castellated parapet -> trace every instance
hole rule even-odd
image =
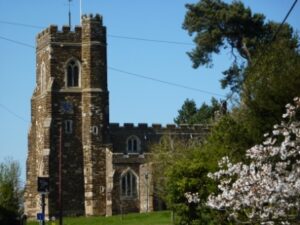
[[[166,125],[155,123],[148,125],[150,124],[144,123],[138,123],[137,125],[133,123],[127,123],[127,122],[122,124],[118,123],[110,123],[110,128],[119,128],[124,129],[128,128],[139,129],[147,128],[157,130],[163,130],[168,131],[170,130],[179,131],[183,129],[196,130],[202,130],[206,131],[208,128],[208,131],[211,127],[210,125],[204,124],[192,124],[194,125],[186,124],[178,124],[180,125],[172,124],[166,124]]]
[[[55,25],[50,25],[49,27],[45,29],[37,35],[36,39],[37,45],[37,50],[39,50],[48,45],[51,43],[53,45],[61,45],[80,44],[82,40],[82,26],[75,26],[74,30],[71,29],[70,26],[65,25],[61,27],[61,29],[57,28],[59,27]],[[103,25],[102,18],[103,17],[98,14],[94,15],[90,14],[91,15],[83,15],[82,18],[82,24],[86,27],[90,24],[94,24],[101,30],[99,31],[95,32],[106,38],[105,28]],[[106,45],[106,41],[102,44]],[[93,33],[90,34],[93,35]]]
[[[126,123],[122,125],[115,123],[109,123],[109,95],[107,83],[107,61],[106,28],[103,24],[101,15],[83,15],[81,26],[76,26],[73,31],[68,25],[61,28],[52,25],[37,35],[36,42],[37,46],[36,57],[36,86],[31,101],[31,126],[28,137],[28,150],[25,195],[25,213],[30,217],[35,217],[40,210],[39,200],[40,196],[37,190],[37,177],[49,177],[50,183],[49,192],[46,196],[46,217],[57,216],[59,208],[59,177],[62,181],[62,204],[65,215],[107,215],[131,212],[142,212],[161,209],[158,198],[153,191],[153,184],[151,164],[148,160],[151,145],[159,142],[161,137],[165,135],[176,138],[189,139],[194,138],[201,139],[208,133],[209,127],[200,125],[189,126],[185,125],[179,126],[141,123],[137,125]],[[59,174],[59,161],[61,161],[61,178]]]
[[[86,15],[82,15],[81,19],[82,17],[82,20],[86,21],[84,20],[89,20],[100,24],[103,25],[102,23],[103,19],[101,15],[99,14],[94,15],[92,14],[84,14]]]

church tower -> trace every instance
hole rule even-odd
[[[107,197],[106,190],[107,182],[106,177],[107,155],[109,151],[109,96],[107,86],[107,63],[106,40],[106,29],[102,24],[102,17],[98,15],[82,16],[82,26],[77,26],[73,32],[68,26],[64,26],[60,32],[57,27],[52,25],[37,36],[36,59],[36,87],[31,100],[31,125],[28,138],[27,177],[25,195],[25,213],[30,217],[35,217],[40,210],[39,202],[40,197],[37,191],[37,177],[49,177],[49,192],[46,196],[46,214],[50,216],[57,215],[60,204],[58,200],[61,192],[63,212],[67,215],[106,215],[109,211],[107,207]]]

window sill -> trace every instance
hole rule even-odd
[[[121,198],[119,199],[127,201],[137,200],[138,198],[138,196],[121,196]]]
[[[144,158],[144,154],[142,153],[123,153],[123,158],[127,158],[134,157]]]
[[[60,88],[59,92],[82,92],[82,91],[81,87],[65,87],[61,89]]]

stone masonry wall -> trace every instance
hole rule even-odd
[[[59,159],[62,163],[61,180],[64,215],[107,215],[134,212],[144,212],[159,208],[157,199],[153,192],[153,186],[151,166],[148,162],[151,145],[159,142],[162,136],[166,135],[183,139],[195,138],[200,140],[209,132],[209,126],[183,126],[168,125],[164,127],[158,124],[151,125],[126,123],[122,126],[115,123],[109,124],[109,93],[107,89],[107,70],[106,29],[102,24],[102,19],[99,15],[82,17],[82,27],[75,27],[74,31],[65,25],[60,31],[57,26],[52,25],[37,36],[36,71],[36,87],[31,102],[31,125],[28,137],[28,148],[25,195],[25,213],[30,217],[35,217],[40,210],[39,200],[40,196],[37,192],[37,176],[50,176],[50,191],[46,198],[46,216],[57,216],[59,207],[58,197],[59,189]],[[126,171],[130,171],[136,178],[137,195],[133,196],[121,196],[121,177]],[[67,66],[71,59],[79,63],[80,78],[78,87],[67,87],[66,81],[67,73]],[[127,142],[129,137],[138,137],[138,152],[134,153],[128,152]],[[72,132],[66,133],[66,121],[71,121]],[[61,158],[59,158],[61,148]]]
[[[51,113],[51,103],[52,99],[48,89],[51,88],[51,82],[49,81],[50,75],[50,66],[49,49],[41,49],[37,51],[36,59],[37,57],[37,77],[35,90],[31,100],[31,122],[32,120],[30,131],[28,137],[28,145],[27,170],[27,177],[24,196],[25,200],[25,213],[31,216],[35,216],[37,210],[41,210],[39,205],[40,197],[37,191],[37,176],[48,176],[50,144],[49,139],[50,135]],[[44,84],[42,85],[41,73],[44,78]],[[49,202],[47,198],[45,202]],[[42,71],[42,65],[43,66],[43,73]]]
[[[102,26],[102,18],[98,15],[94,16],[84,16],[82,20],[82,71],[81,76],[82,92],[82,137],[83,151],[84,173],[85,197],[85,207],[86,215],[106,215],[106,146],[108,138],[108,92],[106,83],[107,79],[106,68],[106,28]]]
[[[58,200],[59,178],[59,154],[60,146],[61,144],[62,180],[62,188],[63,208],[66,215],[84,215],[84,192],[83,169],[83,158],[81,134],[82,121],[81,118],[82,113],[81,106],[81,93],[63,93],[53,92],[53,101],[56,102],[53,106],[53,120],[51,140],[52,145],[50,157],[50,165],[49,169],[51,190],[49,194],[49,203],[51,215],[58,215],[59,204]],[[65,120],[72,120],[72,133],[65,133]],[[72,109],[68,112],[62,110],[62,104],[66,102],[72,105]]]
[[[148,152],[152,144],[157,143],[163,135],[168,135],[185,139],[192,139],[190,138],[202,139],[209,133],[210,127],[206,125],[193,125],[191,126],[187,125],[183,125],[177,126],[173,124],[169,124],[165,126],[165,127],[159,124],[153,124],[149,127],[148,124],[141,123],[136,126],[131,123],[126,123],[122,126],[117,123],[111,123],[109,127],[111,139],[111,141],[113,144],[113,153],[126,153],[126,142],[127,138],[133,135],[139,138],[141,145],[141,150],[140,154]]]
[[[208,133],[210,128],[205,125],[197,125],[191,126],[183,125],[179,126],[171,125],[163,126],[159,124],[153,124],[151,127],[146,124],[139,124],[136,126],[130,123],[126,123],[122,126],[118,124],[114,123],[110,125],[110,132],[113,149],[113,168],[114,174],[113,178],[112,205],[113,214],[127,213],[132,212],[141,212],[152,211],[155,209],[160,209],[163,207],[162,203],[154,193],[153,188],[152,170],[148,160],[150,153],[151,145],[159,142],[161,137],[168,134],[170,137],[179,138],[187,140],[192,138],[201,141]],[[138,194],[136,198],[123,198],[120,193],[121,174],[128,169],[133,170],[138,177]],[[127,139],[132,136],[137,137],[140,141],[140,148],[138,153],[127,153]]]

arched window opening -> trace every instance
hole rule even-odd
[[[68,63],[67,68],[67,87],[78,87],[79,85],[79,67],[78,63],[74,60],[72,60]]]
[[[138,153],[140,150],[140,142],[138,138],[139,137],[134,136],[130,136],[127,140],[127,152],[130,153]]]
[[[72,134],[73,132],[73,121],[71,120],[66,120],[64,121],[65,123],[65,134]]]
[[[46,90],[46,68],[44,62],[41,64],[40,73],[40,83],[41,93],[43,94]]]
[[[133,172],[129,170],[129,171],[125,173],[125,174],[121,176],[121,193],[122,197],[136,197],[137,195],[137,178]]]
[[[93,134],[96,135],[98,135],[98,127],[96,126],[92,126],[92,130],[91,128]]]

